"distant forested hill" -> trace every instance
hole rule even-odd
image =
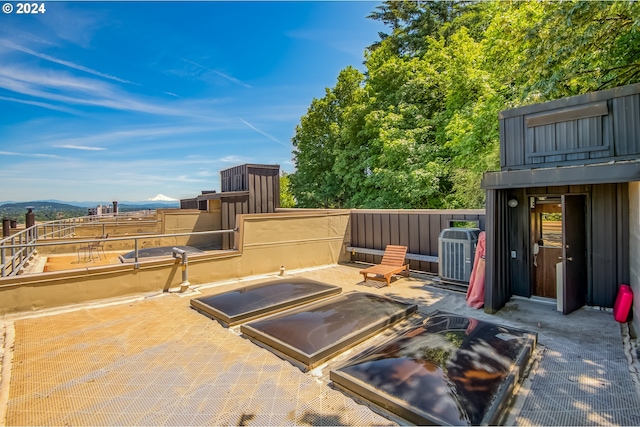
[[[0,205],[0,218],[5,218],[14,219],[21,223],[25,223],[25,216],[28,207],[32,207],[35,214],[36,221],[47,221],[86,216],[88,211],[87,207],[78,206],[74,205],[50,201],[30,201],[32,202],[7,203]],[[125,212],[138,211],[150,209],[152,210],[164,208],[178,208],[180,203],[158,202],[144,203],[128,202],[131,204],[118,204],[118,212]]]
[[[25,223],[25,216],[28,207],[32,207],[35,214],[36,221],[46,221],[83,216],[87,215],[87,209],[82,207],[67,204],[41,201],[34,201],[30,202],[12,203],[0,205],[0,217],[5,218],[14,219],[21,223]]]

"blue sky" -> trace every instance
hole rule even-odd
[[[323,97],[325,88],[334,86],[340,70],[350,65],[363,70],[364,48],[378,39],[378,31],[387,30],[381,23],[366,18],[379,2],[240,2],[44,2],[46,13],[17,15],[17,2],[11,2],[13,13],[0,13],[0,201],[25,201],[49,199],[72,201],[140,201],[160,193],[173,198],[195,197],[202,190],[220,190],[219,170],[245,163],[280,164],[283,171],[293,172],[291,139],[301,116],[305,114],[313,98]]]

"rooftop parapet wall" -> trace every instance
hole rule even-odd
[[[224,280],[232,280],[255,275],[277,273],[283,265],[288,270],[336,264],[346,256],[349,232],[349,211],[335,211],[328,213],[318,212],[314,213],[248,214],[238,216],[237,250],[215,251],[206,254],[189,256],[189,282],[194,286]],[[179,287],[181,282],[181,266],[179,260],[168,258],[164,260],[141,261],[137,267],[133,264],[127,264],[85,268],[58,272],[13,276],[0,279],[0,315],[11,313],[44,309],[151,292],[157,292]]]
[[[515,169],[531,169],[543,167],[601,163],[606,163],[615,160],[635,160],[640,154],[640,83],[621,87],[503,111],[499,115],[500,127],[501,171]]]

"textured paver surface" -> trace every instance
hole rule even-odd
[[[198,293],[150,295],[108,306],[94,306],[36,316],[8,317],[2,322],[3,330],[12,330],[12,361],[6,411],[6,425],[387,425],[395,423],[330,386],[329,370],[371,343],[366,342],[307,374],[243,337],[236,326],[229,329],[189,308],[189,299],[273,278],[200,286]],[[514,301],[494,316],[466,307],[464,295],[432,286],[428,278],[415,276],[394,281],[391,287],[382,287],[380,282],[362,283],[358,267],[340,265],[295,274],[300,276],[342,286],[343,292],[355,290],[376,293],[419,304],[419,309],[412,322],[437,309],[468,315],[537,332],[539,337],[538,360],[518,394],[509,423],[520,425],[640,425],[640,402],[624,349],[620,327],[609,312],[583,309],[564,317],[551,306],[523,301]],[[389,331],[371,340],[379,341],[393,333]]]

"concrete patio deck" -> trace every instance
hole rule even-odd
[[[0,323],[2,370],[0,390],[0,426],[4,420],[7,425],[392,425],[401,420],[388,419],[330,386],[329,371],[356,352],[393,334],[388,330],[307,374],[240,335],[238,326],[228,329],[188,307],[190,298],[211,294],[278,277],[265,276],[248,280],[203,285],[188,294],[153,294],[44,312],[5,316]],[[358,265],[340,265],[288,273],[341,286],[344,291],[365,291],[419,304],[418,314],[393,328],[397,330],[438,309],[538,332],[538,349],[532,369],[519,390],[506,425],[640,425],[640,409],[634,344],[609,312],[584,308],[565,317],[552,306],[525,300],[514,300],[494,316],[466,307],[464,295],[436,287],[431,277],[418,275],[393,281],[389,288],[377,281],[363,284]]]

